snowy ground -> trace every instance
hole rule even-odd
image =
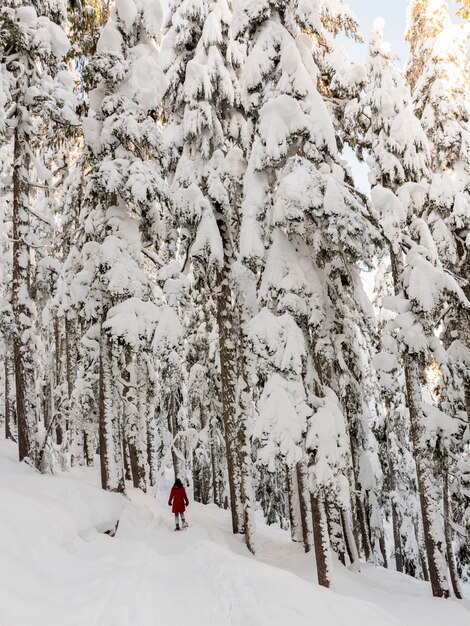
[[[367,565],[359,575],[338,566],[336,592],[328,591],[316,586],[313,558],[291,543],[286,532],[259,525],[257,558],[248,554],[241,540],[231,534],[229,514],[214,507],[191,504],[188,511],[190,530],[174,534],[165,488],[156,500],[135,490],[129,490],[130,500],[102,492],[97,486],[97,471],[85,470],[57,477],[41,476],[16,461],[16,449],[8,442],[0,441],[0,626],[264,626],[461,626],[470,625],[470,601],[438,600],[430,598],[428,586],[401,575]],[[118,519],[120,523],[115,539],[103,533]]]

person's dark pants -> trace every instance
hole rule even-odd
[[[182,524],[183,523],[185,523],[185,518],[184,513],[175,513],[175,521],[176,527],[179,527],[179,518],[181,517]]]

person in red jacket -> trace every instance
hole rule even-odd
[[[176,524],[175,531],[180,531],[179,518],[181,516],[182,528],[186,528],[188,525],[185,520],[184,511],[185,513],[185,507],[189,505],[189,501],[186,492],[180,479],[176,477],[174,485],[171,490],[168,505],[172,506],[172,511],[175,515],[175,522]]]

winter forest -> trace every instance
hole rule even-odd
[[[0,558],[7,565],[0,575],[0,626],[82,626],[213,625],[420,625],[470,624],[470,508],[470,1],[452,5],[442,0],[409,0],[405,33],[407,59],[398,60],[385,37],[383,19],[365,25],[366,63],[351,58],[344,41],[362,39],[353,10],[342,0],[168,0],[49,0],[0,0]],[[183,481],[190,499],[188,532],[174,534],[167,493],[177,476]],[[376,597],[407,592],[407,621],[398,614],[372,612],[370,590],[381,584]],[[271,615],[242,616],[244,594],[255,593],[253,604],[266,602],[261,580],[278,596]],[[198,616],[164,612],[167,587],[178,586]],[[108,594],[115,584],[116,616],[93,605],[85,614],[86,598]],[[61,613],[55,604],[68,578],[78,602]],[[367,169],[370,191],[359,190],[353,175],[358,164]],[[222,608],[207,614],[204,599],[215,595]],[[413,619],[412,594],[429,613]]]

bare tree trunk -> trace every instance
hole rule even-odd
[[[314,545],[313,524],[310,493],[308,485],[307,466],[305,458],[304,458],[296,465],[296,472],[297,476],[300,505],[302,534],[305,553],[310,551]]]
[[[15,442],[17,441],[16,430],[16,419],[15,400],[14,377],[13,365],[10,357],[5,355],[4,364],[5,372],[4,370],[5,382],[4,390],[5,396],[5,438]]]
[[[29,459],[34,465],[38,464],[38,455],[36,434],[37,430],[35,360],[36,347],[34,339],[34,310],[30,292],[31,284],[31,256],[27,238],[30,233],[29,196],[27,177],[29,170],[29,158],[26,151],[28,139],[23,127],[23,122],[19,120],[15,130],[14,139],[13,190],[13,255],[12,278],[12,310],[17,328],[13,336],[13,358],[15,375],[17,427],[19,460]],[[25,70],[22,82],[18,89],[20,93],[24,93],[28,85],[27,73]]]
[[[249,440],[246,433],[246,428],[244,424],[238,428],[238,437],[240,449],[241,482],[242,490],[243,513],[244,517],[243,521],[245,538],[245,543],[249,551],[254,555],[256,550],[255,539],[255,531],[254,510],[253,506],[254,502],[254,496],[252,483],[251,456],[251,449]]]
[[[236,347],[233,335],[235,324],[232,300],[232,294],[229,282],[231,254],[227,255],[227,249],[231,247],[225,242],[225,254],[224,265],[218,276],[217,318],[219,334],[219,349],[220,359],[222,404],[228,475],[233,534],[244,533],[244,518],[242,498],[241,471],[238,450],[238,432],[236,398],[237,400],[237,358]],[[225,227],[221,224],[220,229],[225,231]]]
[[[324,499],[321,495],[316,496],[311,494],[311,507],[313,519],[313,530],[315,551],[315,555],[318,583],[322,586],[329,588],[332,583],[332,572],[331,551],[329,538],[326,512]]]
[[[149,486],[155,486],[156,484],[158,468],[157,463],[156,436],[155,420],[153,416],[148,416],[147,425],[147,460],[149,468]]]
[[[346,563],[346,556],[345,551],[346,551],[344,539],[340,512],[335,503],[330,501],[327,499],[325,503],[325,509],[327,517],[328,526],[328,530],[331,546],[338,556],[340,561],[344,566]]]
[[[388,467],[388,473],[391,493],[390,502],[392,517],[392,523],[394,543],[394,552],[396,568],[396,571],[403,573],[404,569],[403,562],[403,551],[401,537],[399,516],[395,499],[397,487],[396,480],[396,472],[390,451],[389,438],[389,433],[387,428],[386,441],[387,439]],[[387,416],[390,416],[391,408],[390,402],[386,399],[386,408]]]
[[[303,542],[303,536],[301,516],[301,509],[299,491],[296,471],[295,468],[287,468],[286,477],[288,499],[291,537],[293,542]]]
[[[202,502],[202,469],[197,458],[195,451],[193,451],[192,460],[192,469],[193,489],[193,493],[194,501],[198,502]]]
[[[57,389],[59,389],[61,382],[61,345],[59,321],[56,315],[53,322],[54,334],[54,387],[51,386],[51,395],[55,393]],[[59,446],[62,445],[64,438],[64,426],[61,419],[62,411],[63,407],[57,406],[57,403],[54,403],[55,413],[52,417],[55,421],[56,427],[55,425],[56,442]]]
[[[447,570],[444,553],[444,536],[439,526],[440,508],[436,498],[434,477],[429,456],[423,448],[421,440],[423,427],[419,409],[421,401],[420,367],[406,355],[405,360],[405,375],[410,416],[412,440],[416,465],[417,477],[428,566],[433,595],[437,597],[449,597],[449,591],[447,577]]]
[[[462,600],[462,594],[457,573],[455,558],[453,547],[451,521],[452,521],[450,501],[448,469],[446,465],[443,470],[443,488],[444,510],[444,523],[446,547],[447,561],[452,586],[455,597]]]
[[[353,566],[358,570],[360,570],[359,557],[357,549],[357,545],[351,526],[350,518],[346,510],[341,510],[341,517],[345,542],[346,547],[351,564]]]
[[[386,548],[385,539],[384,534],[382,533],[379,540],[379,544],[383,562],[383,567],[387,569],[388,569],[388,560]]]
[[[122,454],[121,429],[118,410],[112,377],[112,359],[111,350],[107,340],[101,329],[100,336],[99,379],[99,397],[98,401],[99,419],[99,447],[101,466],[101,480],[102,488],[109,491],[124,493],[125,489]]]
[[[140,489],[145,493],[147,490],[146,478],[146,474],[145,469],[141,461],[141,456],[139,453],[138,448],[135,442],[131,442],[133,443],[128,443],[129,455],[133,484],[134,487]]]
[[[125,481],[130,481],[133,479],[130,460],[130,455],[128,442],[126,437],[124,433],[123,438],[123,457],[124,471]]]
[[[213,435],[211,432],[210,452],[211,456],[212,482],[212,495],[214,504],[218,506],[222,506],[221,497],[219,478],[219,474],[217,466],[217,462],[215,446]]]

